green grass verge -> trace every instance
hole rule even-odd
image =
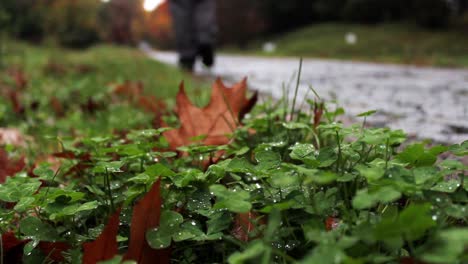
[[[265,40],[253,42],[247,52],[259,55],[284,56],[295,56],[329,58],[391,63],[396,63],[453,67],[468,67],[468,35],[460,31],[430,31],[414,26],[402,24],[387,24],[372,26],[345,24],[317,24],[267,40],[277,43],[277,51],[267,54],[262,51],[261,46]],[[357,41],[356,45],[350,45],[345,42],[345,36],[349,31],[357,35]]]
[[[113,90],[115,85],[126,81],[135,82],[141,81],[144,86],[144,94],[153,95],[167,103],[170,110],[173,106],[179,83],[184,79],[189,94],[197,94],[191,97],[199,104],[205,102],[208,96],[206,82],[184,73],[175,68],[160,63],[148,58],[142,53],[134,49],[107,45],[97,46],[84,51],[66,50],[50,47],[39,47],[11,41],[6,46],[8,51],[4,57],[6,65],[0,72],[0,90],[6,91],[15,87],[14,80],[10,75],[11,69],[20,69],[25,75],[28,83],[24,91],[19,92],[20,99],[25,109],[23,114],[19,115],[14,111],[11,101],[3,94],[0,98],[0,127],[18,127],[25,133],[34,137],[36,142],[45,143],[41,139],[84,135],[91,136],[99,136],[115,130],[126,130],[136,128],[149,128],[152,116],[124,100],[118,103],[113,102]],[[57,118],[50,100],[53,96],[63,105],[64,113],[61,118]],[[100,105],[100,110],[92,114],[87,113],[81,109],[90,100]]]

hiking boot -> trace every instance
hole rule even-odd
[[[199,46],[198,53],[202,58],[202,62],[205,66],[210,67],[212,67],[214,63],[214,49],[212,45],[208,44],[202,44]]]

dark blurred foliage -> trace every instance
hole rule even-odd
[[[342,12],[341,12],[347,3],[347,0],[317,0],[313,1],[313,10],[316,14],[317,19],[321,21],[330,21],[337,20],[341,19],[342,16]]]
[[[43,25],[39,22],[43,20],[43,13],[42,11],[44,7],[41,0],[0,0],[0,10],[5,15],[3,16],[9,18],[3,22],[5,28],[14,33],[17,37],[33,41],[41,41],[44,34]]]
[[[331,21],[370,24],[389,22],[401,22],[414,23],[427,28],[445,28],[454,17],[460,18],[468,8],[468,0],[336,0],[259,0],[255,1],[241,0],[218,0],[221,34],[221,42],[238,43],[241,47],[249,39],[260,34],[276,34],[311,24]]]
[[[269,25],[270,32],[279,32],[317,22],[332,21],[353,22],[369,24],[400,21],[413,22],[428,28],[434,28],[447,26],[450,19],[468,9],[468,0],[361,0],[290,0],[286,1],[270,0],[261,0],[263,4],[262,12]]]
[[[55,36],[59,44],[67,47],[78,48],[86,47],[99,41],[99,29],[97,21],[97,12],[100,5],[99,1],[93,0],[74,0],[70,1],[56,0],[50,0],[46,2],[47,10],[42,10],[42,14],[44,15],[42,23],[46,34]]]
[[[442,27],[447,26],[449,22],[451,11],[450,6],[446,2],[438,0],[412,0],[412,9],[417,10],[425,10],[425,12],[417,12],[413,15],[415,19],[420,25],[431,28]]]
[[[254,0],[218,0],[218,17],[220,32],[219,39],[221,44],[228,43],[244,46],[252,39],[271,34],[275,34],[311,24],[331,21],[370,24],[389,22],[398,22],[415,23],[428,28],[444,28],[454,25],[468,26],[468,0]],[[51,38],[55,39],[59,44],[69,47],[85,47],[102,40],[122,44],[135,44],[144,36],[165,47],[171,47],[173,40],[172,27],[167,7],[162,6],[150,14],[142,10],[143,0],[112,0],[105,2],[98,0],[0,0],[0,30],[6,30],[13,36],[35,42]]]
[[[391,22],[413,23],[429,29],[445,28],[461,24],[466,25],[468,20],[468,0],[258,0],[254,1],[244,0],[218,0],[219,8],[220,39],[221,43],[231,43],[238,44],[241,48],[250,39],[267,34],[276,34],[315,23],[331,22],[373,24]]]
[[[317,13],[314,9],[315,0],[298,0],[286,1],[264,0],[260,0],[262,3],[260,12],[262,12],[269,25],[269,31],[274,32],[280,32],[289,30],[304,25],[309,24],[318,20]],[[335,0],[330,0],[330,3],[337,1]]]
[[[113,0],[106,3],[99,0],[0,0],[0,22],[14,37],[38,43],[47,38],[53,38],[64,47],[79,48],[87,47],[101,40],[105,40],[121,44],[133,44],[137,42],[144,29],[144,17],[141,0]]]
[[[220,29],[219,40],[222,43],[232,43],[242,47],[246,45],[248,41],[265,32],[267,27],[265,18],[261,11],[262,5],[261,1],[241,0],[218,0],[218,25]],[[288,20],[282,20],[285,25]],[[288,1],[280,1],[284,3]],[[279,25],[283,23],[278,23]]]
[[[143,34],[145,21],[143,6],[143,0],[113,0],[103,4],[99,14],[99,18],[102,35],[103,38],[107,41],[120,44],[136,44]]]

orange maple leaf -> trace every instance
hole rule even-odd
[[[251,110],[257,100],[257,92],[249,99],[246,98],[247,86],[247,81],[244,79],[231,87],[226,87],[220,79],[217,79],[212,88],[212,92],[209,104],[203,108],[195,107],[186,94],[183,83],[180,85],[180,89],[176,99],[176,112],[179,118],[181,124],[180,128],[165,132],[164,135],[170,144],[170,148],[173,149],[194,143],[193,138],[200,136],[206,136],[202,142],[205,145],[223,145],[229,142],[228,134],[231,134],[239,125],[243,115]]]

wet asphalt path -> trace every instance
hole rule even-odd
[[[396,129],[404,129],[408,134],[422,138],[430,138],[439,142],[458,143],[468,139],[468,69],[443,69],[435,68],[378,64],[331,60],[313,59],[304,59],[298,99],[315,96],[310,91],[309,86],[313,87],[321,97],[327,100],[335,100],[347,111],[347,115],[351,117],[369,110],[378,110],[377,114],[369,118],[370,125],[378,126],[386,126]],[[209,72],[198,63],[195,70],[196,74],[219,76],[231,81],[237,81],[247,76],[250,89],[258,90],[263,94],[267,94],[279,99],[283,94],[283,86],[290,86],[290,94],[291,98],[295,85],[295,77],[298,71],[299,59],[295,58],[270,58],[221,54],[217,58],[215,67]],[[176,65],[178,56],[172,52],[164,52],[145,49],[148,56],[164,63]]]

